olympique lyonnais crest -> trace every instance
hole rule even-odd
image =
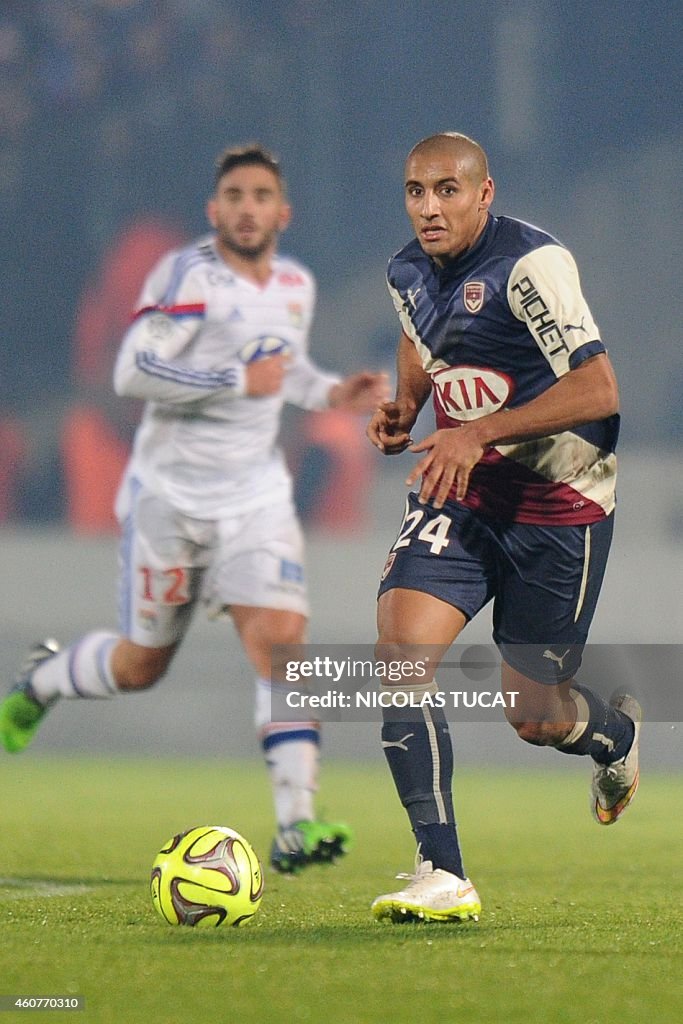
[[[290,323],[295,327],[301,327],[303,323],[303,307],[301,303],[288,303],[287,307],[289,316]]]
[[[480,311],[484,303],[485,291],[485,286],[483,282],[477,281],[465,282],[464,291],[464,305],[468,312],[474,314]]]

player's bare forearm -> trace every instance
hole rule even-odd
[[[515,409],[499,411],[472,423],[481,444],[485,447],[495,444],[510,443],[548,436],[590,422],[607,418],[618,411],[619,399],[616,378],[608,356],[603,353],[589,359],[560,379],[556,384],[528,403]]]
[[[397,351],[397,383],[395,400],[399,405],[413,406],[419,412],[431,392],[431,378],[423,367],[419,354],[414,343],[406,334],[402,332]]]
[[[410,432],[422,407],[431,391],[431,379],[424,370],[414,343],[403,333],[398,345],[397,362],[397,385],[395,400],[383,402],[376,411],[368,425],[366,433],[370,441],[385,455],[398,454],[406,449],[412,442]]]
[[[485,450],[495,444],[512,443],[546,436],[596,420],[604,419],[618,411],[618,390],[613,370],[607,356],[603,354],[593,357],[569,373],[544,393],[519,408],[497,412],[454,428],[437,430],[418,444],[409,446],[411,451],[425,454],[408,476],[406,483],[410,486],[422,477],[418,500],[425,502],[432,499],[435,507],[442,507],[454,485],[457,499],[462,500],[466,495],[471,471],[484,454]]]

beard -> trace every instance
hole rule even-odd
[[[225,230],[218,229],[218,238],[221,245],[227,250],[244,259],[251,260],[255,260],[259,259],[272,248],[276,238],[276,233],[267,233],[261,240],[248,244],[242,244],[230,233]]]

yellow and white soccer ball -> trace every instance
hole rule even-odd
[[[232,828],[220,826],[195,827],[173,837],[160,850],[153,864],[151,876],[151,896],[154,907],[163,919],[170,924],[204,928],[224,925],[239,926],[250,920],[259,908],[263,891],[263,871],[259,859],[248,841]]]

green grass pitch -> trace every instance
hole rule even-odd
[[[82,995],[87,1005],[83,1011],[46,1011],[41,1018],[123,1024],[269,1024],[278,1021],[330,1024],[449,1024],[640,1024],[678,1021],[683,1000],[681,841],[683,777],[645,774],[635,805],[615,828],[599,828],[587,811],[587,773],[572,767],[543,774],[514,769],[460,772],[456,780],[456,802],[468,869],[482,896],[484,911],[478,925],[395,925],[374,922],[368,911],[372,897],[394,887],[394,872],[411,868],[412,841],[383,764],[326,763],[323,772],[322,807],[354,825],[358,839],[352,853],[336,867],[315,867],[297,878],[279,877],[266,868],[266,891],[258,915],[242,929],[195,930],[169,927],[156,916],[148,896],[149,869],[158,848],[170,835],[196,824],[227,824],[243,832],[266,861],[272,830],[266,778],[258,762],[47,758],[28,755],[2,759],[0,842],[0,995]],[[21,1018],[27,1011],[0,1012],[0,1023]]]

